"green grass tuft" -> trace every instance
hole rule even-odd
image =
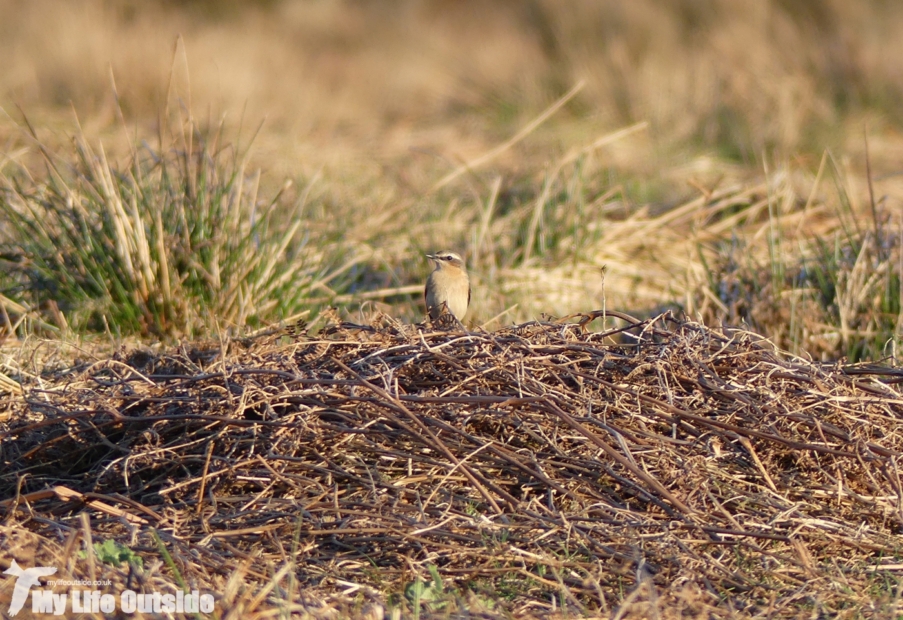
[[[32,308],[58,308],[67,325],[76,330],[110,330],[119,334],[151,334],[157,336],[194,336],[211,325],[212,316],[224,326],[253,326],[290,315],[303,308],[312,283],[318,280],[324,259],[307,251],[301,199],[294,206],[284,204],[280,194],[268,200],[258,196],[259,174],[249,174],[233,148],[220,146],[220,132],[202,131],[193,125],[181,145],[156,150],[144,144],[133,152],[130,162],[121,168],[108,159],[102,145],[94,150],[80,134],[67,162],[44,153],[49,168],[45,180],[36,182],[28,172],[1,177],[0,212],[9,225],[2,233],[3,253],[11,266],[0,275],[0,292]]]

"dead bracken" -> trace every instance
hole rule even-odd
[[[102,362],[24,381],[24,396],[11,396],[0,431],[1,546],[35,564],[58,566],[60,578],[110,578],[113,592],[137,585],[164,590],[180,578],[191,588],[215,593],[220,617],[250,617],[276,605],[315,617],[381,614],[392,607],[411,608],[411,583],[428,584],[422,614],[538,615],[620,612],[622,617],[839,615],[893,610],[903,551],[900,464],[903,372],[888,366],[820,365],[777,352],[768,341],[747,332],[716,330],[666,314],[646,321],[600,311],[556,321],[535,321],[490,332],[439,332],[378,317],[365,326],[335,321],[315,335],[276,336],[196,350],[125,351]],[[89,542],[114,540],[143,558],[143,567],[113,566],[77,555]]]

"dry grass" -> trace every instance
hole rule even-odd
[[[858,113],[874,111],[892,121],[901,95],[895,59],[903,52],[898,36],[903,10],[893,3],[769,1],[741,7],[727,0],[706,2],[572,2],[565,9],[553,2],[497,3],[490,8],[478,2],[359,2],[143,3],[89,1],[76,6],[55,0],[21,3],[4,1],[5,30],[0,49],[9,69],[0,79],[3,107],[14,101],[30,110],[66,107],[71,99],[81,115],[99,127],[110,124],[116,111],[109,98],[110,68],[114,72],[132,116],[152,119],[165,102],[174,40],[181,34],[188,52],[176,75],[183,88],[190,76],[192,102],[236,117],[246,104],[251,120],[267,116],[276,129],[267,135],[267,148],[280,158],[292,153],[309,162],[324,145],[339,143],[355,152],[405,153],[412,139],[426,138],[445,155],[473,155],[499,138],[498,129],[525,121],[580,78],[589,81],[579,107],[592,113],[596,127],[611,129],[644,118],[671,144],[690,138],[752,158],[770,144],[789,154],[805,147],[820,149],[831,125],[859,134]]]
[[[828,153],[814,170],[785,161],[764,182],[722,179],[706,184],[691,176],[691,195],[668,207],[635,204],[625,184],[610,185],[611,149],[641,145],[649,127],[643,123],[596,137],[515,178],[494,177],[484,184],[470,178],[462,164],[425,196],[369,209],[356,197],[337,197],[338,181],[318,174],[265,195],[271,174],[247,169],[221,131],[200,130],[192,120],[174,121],[167,144],[154,149],[145,144],[124,162],[97,156],[80,133],[74,154],[53,154],[48,145],[39,145],[57,172],[48,183],[22,165],[0,175],[6,229],[0,228],[0,283],[9,292],[0,302],[11,322],[0,317],[0,336],[23,335],[44,325],[109,325],[117,333],[141,333],[155,337],[187,336],[226,327],[237,331],[317,311],[327,304],[343,305],[349,313],[370,304],[403,320],[422,316],[421,286],[428,266],[422,255],[435,247],[455,248],[466,255],[475,290],[468,323],[492,327],[541,316],[609,305],[648,313],[669,305],[710,323],[746,324],[794,353],[808,352],[823,359],[877,357],[896,350],[900,303],[885,303],[898,291],[899,221],[892,216],[903,192],[895,176],[872,179],[877,203],[870,202],[868,184]],[[535,131],[536,121],[475,161],[497,159]],[[811,283],[798,275],[816,268],[831,282]],[[121,260],[107,248],[132,248]],[[470,186],[463,196],[445,180]],[[83,205],[74,218],[71,202]]]
[[[900,568],[901,490],[897,468],[903,442],[896,429],[900,415],[899,372],[888,368],[823,366],[777,353],[768,342],[745,332],[721,333],[665,316],[597,334],[582,327],[603,320],[598,312],[563,322],[532,322],[493,332],[438,332],[376,316],[369,325],[327,323],[319,334],[153,351],[132,350],[63,370],[16,374],[27,394],[6,400],[2,438],[3,556],[58,567],[63,576],[103,575],[121,589],[127,578],[150,588],[171,589],[176,579],[216,594],[218,616],[266,618],[272,609],[318,617],[353,614],[378,617],[391,608],[409,609],[415,597],[429,615],[613,614],[618,617],[767,617],[892,615],[899,611],[896,572]],[[143,569],[111,566],[80,558],[76,551],[112,539],[143,558]]]

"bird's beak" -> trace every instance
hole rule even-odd
[[[436,260],[436,256],[434,255],[427,254],[425,255],[428,259],[435,260]]]

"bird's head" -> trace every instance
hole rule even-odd
[[[459,254],[451,251],[442,251],[435,254],[427,254],[426,256],[435,263],[438,269],[442,269],[448,266],[455,267],[462,270],[465,270],[465,265],[464,261]]]

